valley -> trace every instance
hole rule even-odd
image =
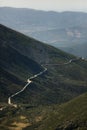
[[[0,122],[1,122],[0,126],[0,130],[17,130],[15,129],[24,130],[53,130],[77,130],[79,129],[86,130],[87,126],[87,110],[86,112],[87,103],[86,99],[87,93],[87,61],[83,58],[77,57],[73,55],[69,54],[49,45],[43,43],[30,37],[28,37],[3,25],[0,25]],[[18,107],[14,107],[15,104]]]
[[[67,52],[75,55],[80,57],[84,57],[87,58],[87,19],[87,13],[81,12],[66,11],[64,12],[46,11],[37,10],[31,9],[19,8],[1,7],[0,10],[0,23],[5,25],[26,35],[34,38],[45,43],[61,49]]]

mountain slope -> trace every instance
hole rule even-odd
[[[33,81],[26,90],[22,93],[18,95],[12,99],[16,102],[21,103],[29,103],[30,105],[53,104],[64,102],[69,100],[76,96],[77,96],[87,91],[87,83],[86,79],[87,75],[87,61],[81,59],[77,59],[76,57],[66,53],[60,50],[48,45],[42,43],[32,38],[26,37],[26,36],[22,34],[12,30],[4,26],[0,25],[0,67],[4,70],[11,74],[15,76],[23,82],[26,82],[27,78],[28,78],[32,75],[36,74],[44,69],[40,66],[43,65],[49,70],[44,75],[40,76],[33,80]],[[68,63],[71,59],[75,59],[72,63]],[[13,89],[9,83],[8,84],[8,85],[12,90],[9,90],[12,92]],[[22,87],[21,85],[21,89],[24,85],[24,83]],[[58,66],[56,65],[54,64],[58,64]],[[2,97],[4,98],[8,97],[6,96],[7,97]],[[6,94],[9,95],[9,94],[10,93]],[[67,63],[69,64],[64,64]]]
[[[12,93],[17,91],[21,89],[21,88],[24,84],[24,81],[23,81],[17,77],[8,72],[0,67],[0,102],[7,102],[8,96],[10,96]]]
[[[4,68],[12,73],[15,73],[15,75],[20,76],[21,74],[21,78],[26,78],[27,78],[30,72],[30,74],[33,73],[31,74],[38,73],[40,70],[41,72],[41,68],[40,65],[39,65],[34,61],[33,60],[28,58],[25,56],[21,54],[16,50],[12,47],[11,48],[8,44],[7,46],[7,43],[4,43],[2,39],[0,46],[0,65],[3,69]],[[24,75],[24,76],[24,77],[22,76]],[[25,76],[26,74],[26,77],[25,77]]]
[[[9,96],[15,92],[16,92],[22,88],[25,84],[25,83],[30,76],[35,74],[41,71],[42,70],[43,70],[41,66],[37,63],[31,59],[23,55],[14,48],[8,44],[6,44],[10,42],[9,41],[7,37],[6,36],[10,34],[4,30],[3,31],[0,24],[0,94],[1,98],[0,101],[2,101],[3,103],[3,101],[7,102],[7,100],[8,96]],[[3,39],[5,36],[5,40]],[[4,35],[2,34],[5,33]]]
[[[66,53],[51,46],[47,45],[44,44],[32,38],[29,38],[24,35],[23,35],[20,33],[14,31],[1,25],[0,28],[1,29],[0,32],[0,38],[2,42],[8,46],[13,48],[22,54],[28,57],[29,58],[34,59],[36,61],[41,63],[42,62],[44,63],[49,62],[47,63],[51,62],[50,56],[51,57],[52,55],[53,59],[55,55],[58,56],[59,60],[61,61],[65,60],[63,61],[66,61],[65,58],[70,58],[75,56],[71,56]],[[5,38],[4,36],[5,34]],[[53,54],[52,52],[53,50]],[[61,59],[62,57],[62,60]]]
[[[58,106],[54,106],[53,108],[53,112],[51,109],[51,112],[48,113],[50,113],[49,116],[44,122],[45,125],[39,128],[41,130],[45,130],[43,129],[48,130],[70,130],[68,129],[73,130],[79,130],[77,129],[86,130],[87,128],[87,110],[86,112],[87,108],[87,93],[83,95],[82,95],[79,97],[67,103],[57,107]]]
[[[46,112],[48,112],[44,114],[47,114],[44,116],[48,115],[46,116],[48,117],[44,117],[42,122],[38,129],[39,130],[45,130],[43,129],[48,130],[79,130],[77,129],[86,130],[87,128],[87,110],[86,112],[87,108],[87,93],[83,95],[82,95],[79,97],[59,106],[55,106],[51,107],[47,110],[46,108]]]
[[[29,104],[24,105],[20,104],[22,105],[18,108],[13,108],[9,107],[0,113],[1,124],[0,125],[0,130],[3,129],[3,130],[10,129],[19,129],[23,128],[23,130],[79,130],[86,130],[87,128],[87,93],[84,94],[68,102],[61,105],[42,106],[40,106],[36,107],[32,106],[27,105]],[[8,119],[7,121],[7,117]]]

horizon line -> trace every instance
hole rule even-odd
[[[0,8],[10,8],[23,9],[27,9],[39,11],[50,12],[62,13],[65,12],[74,12],[83,13],[87,13],[87,11],[79,10],[58,10],[54,9],[56,10],[52,9],[42,9],[32,8],[28,7],[30,8],[26,7],[20,7],[8,6],[0,6]]]

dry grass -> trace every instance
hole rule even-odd
[[[37,116],[35,119],[36,122],[42,121],[42,116]]]
[[[31,122],[30,124],[25,116],[21,116],[19,117],[20,121],[18,123],[17,121],[13,122],[9,128],[9,130],[23,130],[21,129],[28,127],[26,126],[31,126]]]
[[[12,127],[9,127],[9,130],[23,130],[21,129],[28,127],[26,126],[31,126],[31,124],[29,123],[18,122],[14,122],[13,124],[12,122]]]

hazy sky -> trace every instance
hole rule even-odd
[[[68,10],[75,11],[82,11],[87,12],[87,0],[0,0],[0,6],[6,6],[15,7],[30,8],[38,9],[43,10],[48,10],[63,11],[67,11],[65,10],[70,11]]]

